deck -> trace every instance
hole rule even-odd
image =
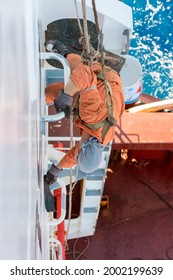
[[[108,196],[109,200],[109,207],[103,206],[100,211],[96,231],[94,236],[73,239],[68,241],[69,248],[66,252],[66,259],[72,259],[77,258],[81,259],[100,260],[118,260],[143,259],[147,260],[162,259],[173,259],[173,196],[173,142],[172,113],[160,113],[124,113],[122,119],[115,136],[115,141],[112,146],[112,150],[104,190],[104,195]],[[59,127],[63,127],[63,136],[69,136],[69,123],[66,119],[61,121],[63,122],[50,125],[49,136],[59,135],[60,131]],[[80,181],[75,188],[73,195],[73,206],[72,217],[79,216],[80,186]],[[127,154],[125,160],[121,156],[121,152],[123,148]],[[149,101],[155,101],[155,98],[144,96],[145,99],[149,98]],[[76,128],[73,136],[78,136]],[[50,114],[54,113],[53,107]]]
[[[115,140],[112,146],[112,151],[103,194],[107,196],[109,200],[109,205],[101,207],[97,225],[96,231],[94,236],[82,238],[78,240],[71,240],[69,243],[69,249],[67,252],[67,259],[75,259],[73,258],[96,260],[131,260],[135,259],[154,260],[159,260],[173,259],[173,198],[173,132],[172,121],[173,117],[172,113],[160,113],[141,113],[133,114],[125,113],[116,132]],[[143,95],[144,102],[153,102],[157,100],[154,97]],[[121,150],[125,148],[126,156],[126,160],[121,157]],[[74,202],[77,198],[79,189],[74,194]],[[74,216],[76,210],[74,207]]]
[[[173,166],[173,156],[171,152],[164,152],[164,156],[156,159],[149,157],[145,159],[141,158],[134,162],[130,156],[126,161],[121,159],[119,155],[115,157],[115,150],[110,161],[109,167],[112,172],[108,172],[104,190],[104,194],[109,197],[109,208],[103,206],[100,211],[96,231],[94,236],[79,239],[76,244],[76,240],[69,241],[69,249],[67,252],[67,259],[78,258],[80,251],[81,255],[79,259],[102,260],[121,260],[142,259],[146,260],[167,259],[173,259]]]
[[[124,113],[121,119],[120,123],[117,127],[115,136],[114,140],[113,149],[122,149],[155,150],[169,150],[173,149],[173,124],[172,126],[173,118],[173,113],[162,113],[156,112],[158,113]]]

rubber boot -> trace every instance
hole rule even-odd
[[[56,211],[55,206],[55,199],[53,195],[50,190],[50,184],[46,183],[45,179],[44,181],[44,193],[45,207],[48,212],[54,212]],[[43,177],[45,178],[45,176]]]

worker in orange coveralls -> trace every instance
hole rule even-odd
[[[57,113],[64,111],[66,117],[70,116],[70,112],[76,93],[80,93],[79,101],[78,114],[77,118],[75,120],[75,124],[79,129],[81,136],[81,140],[71,149],[70,149],[57,165],[53,164],[44,177],[45,187],[45,204],[47,211],[54,211],[54,198],[49,188],[57,179],[63,168],[70,168],[77,165],[80,170],[86,173],[90,173],[99,168],[102,161],[102,151],[107,144],[113,140],[115,133],[115,123],[118,121],[124,110],[124,99],[122,89],[122,83],[119,74],[107,66],[106,69],[105,74],[111,88],[113,103],[113,122],[111,123],[107,120],[108,114],[105,85],[101,76],[99,76],[102,70],[102,64],[96,61],[90,67],[83,64],[80,56],[74,53],[67,47],[60,42],[56,41],[48,41],[45,48],[49,51],[56,52],[64,56],[68,60],[71,70],[71,75],[64,89],[59,90],[63,83],[56,83],[49,85],[46,89],[46,102],[49,103],[53,101]],[[111,98],[109,97],[109,103]]]

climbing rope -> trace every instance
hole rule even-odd
[[[87,52],[88,56],[90,52],[90,38],[88,34],[87,16],[86,13],[86,2],[85,0],[81,0],[82,4],[83,20],[83,26],[84,34],[83,43],[85,48],[86,48]]]
[[[83,30],[81,24],[78,11],[77,7],[77,3],[76,0],[74,0],[76,12],[78,24],[80,30],[81,36],[82,38],[84,35]]]
[[[83,50],[81,56],[83,63],[88,65],[91,66],[93,62],[93,60],[97,58],[98,56],[98,51],[95,51],[90,42],[90,37],[88,31],[87,17],[86,8],[86,4],[85,0],[81,0],[82,9],[83,19],[83,30],[81,24],[77,7],[77,3],[76,0],[74,0],[75,5],[76,13],[78,24],[80,30],[81,36],[79,40],[79,42],[81,45]]]
[[[88,33],[87,21],[86,10],[86,5],[85,1],[82,1],[83,21],[85,29],[85,33],[82,28],[80,19],[78,11],[77,4],[76,0],[74,0],[75,5],[76,13],[79,29],[80,29],[81,37],[79,40],[79,42],[82,46],[83,51],[82,52],[81,56],[84,64],[88,64],[89,60],[90,61],[90,65],[92,65],[92,62],[100,57],[99,47],[99,43],[101,46],[102,42],[102,33],[99,27],[99,23],[98,16],[95,3],[95,0],[92,0],[93,11],[96,25],[96,29],[98,40],[98,47],[96,51],[92,46],[90,42],[90,37]],[[119,60],[114,54],[114,57],[107,55],[106,56],[103,52],[104,58],[105,60],[110,61],[114,63],[118,63],[120,61]]]
[[[101,33],[99,25],[98,16],[96,7],[95,0],[92,0],[92,4],[95,21],[97,34],[99,43],[99,49],[101,62],[102,68],[102,73],[101,73],[103,78],[105,90],[106,92],[106,101],[108,116],[108,121],[113,124],[111,125],[116,125],[113,115],[114,109],[114,102],[113,98],[112,89],[108,81],[107,80],[106,75],[105,62],[105,58],[102,43],[100,39]],[[110,97],[110,101],[109,99]]]
[[[114,109],[113,105],[114,101],[113,99],[112,90],[109,83],[106,78],[106,74],[104,58],[104,54],[102,44],[100,39],[101,33],[99,26],[98,17],[96,9],[95,0],[92,0],[93,9],[96,26],[97,33],[98,39],[99,44],[98,45],[99,50],[101,59],[102,70],[99,74],[103,77],[99,77],[104,81],[104,85],[106,93],[106,101],[108,116],[108,122],[112,124],[110,125],[115,125],[114,119],[113,116],[113,109]],[[96,55],[96,52],[92,47],[90,43],[90,37],[88,33],[87,17],[86,12],[86,2],[85,0],[81,0],[82,5],[83,19],[83,31],[80,22],[79,15],[77,9],[77,5],[76,0],[75,0],[75,4],[78,21],[79,27],[81,33],[81,37],[80,41],[83,49],[82,57],[84,63],[88,62],[90,67],[91,66],[93,62],[93,58],[97,56],[98,56],[98,51]],[[70,170],[70,179],[69,200],[68,225],[67,227],[66,240],[68,239],[68,235],[70,227],[71,216],[72,210],[72,193],[75,186],[77,182],[78,167],[77,166],[76,176],[76,180],[73,186],[72,181],[72,167]],[[70,148],[74,147],[73,146],[73,116],[72,112],[76,104],[78,96],[77,96],[75,100],[71,109],[70,120]]]
[[[71,217],[72,209],[72,168],[70,168],[70,178],[69,193],[69,204],[68,219],[68,223],[66,235],[66,239],[67,241],[68,237],[70,226]],[[73,116],[74,115],[70,114],[70,150],[73,146]]]
[[[106,134],[111,126],[116,125],[116,121],[114,118],[114,98],[112,93],[112,89],[106,77],[106,72],[110,70],[110,68],[105,68],[105,59],[107,60],[110,58],[105,56],[103,49],[101,37],[102,33],[99,26],[99,23],[97,11],[95,3],[95,0],[92,0],[92,5],[94,16],[98,41],[98,47],[97,52],[93,49],[95,51],[91,51],[92,47],[90,43],[90,38],[88,32],[87,22],[86,11],[86,5],[85,0],[81,0],[82,2],[83,19],[84,27],[84,33],[80,25],[79,28],[81,31],[81,38],[84,38],[82,45],[83,51],[81,55],[84,64],[88,64],[88,66],[92,66],[92,65],[94,58],[96,58],[100,57],[100,59],[102,67],[102,72],[101,70],[99,74],[97,74],[97,78],[103,80],[105,89],[106,95],[107,117],[103,123],[95,124],[90,125],[90,130],[91,129],[96,129],[96,125],[97,126],[103,125],[102,134],[103,141]],[[77,12],[78,22],[80,21],[78,11]],[[116,59],[111,59],[113,62],[113,60],[117,62],[118,61],[117,57]],[[86,122],[85,124],[88,128],[89,126]],[[88,45],[86,45],[86,42],[88,42]],[[89,46],[90,48],[90,54],[89,51]],[[77,4],[76,6],[76,11],[77,9]]]
[[[96,26],[96,30],[98,38],[98,42],[102,41],[100,40],[101,32],[100,30],[98,17],[96,7],[95,0],[92,0],[92,4],[93,10],[95,21]]]
[[[70,168],[70,177],[69,194],[69,205],[68,218],[68,222],[66,234],[66,244],[67,242],[68,236],[70,228],[71,219],[72,211],[72,197],[73,191],[77,183],[78,173],[78,166],[76,170],[75,180],[74,185],[72,181],[73,176],[72,172],[72,168]],[[72,113],[70,115],[70,149],[72,148],[74,144],[73,137],[73,119],[74,117]],[[77,100],[77,94],[76,97],[74,101],[72,106],[71,111],[72,112],[76,104]]]

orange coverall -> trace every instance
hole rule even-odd
[[[105,146],[111,141],[113,140],[115,133],[115,126],[110,127],[102,142],[102,127],[93,131],[80,122],[82,120],[88,124],[97,123],[106,119],[107,115],[106,98],[106,93],[103,80],[97,79],[97,75],[102,69],[101,63],[94,62],[91,67],[83,64],[80,56],[75,54],[68,54],[66,57],[70,65],[71,70],[71,74],[70,78],[80,94],[79,103],[79,114],[80,118],[76,117],[75,123],[78,127],[81,135],[83,130],[95,137]],[[118,121],[123,112],[125,107],[124,103],[124,99],[122,89],[122,84],[120,76],[116,72],[112,70],[108,67],[105,67],[111,70],[106,71],[106,78],[110,84],[112,91],[114,99],[114,117],[118,123]],[[61,159],[60,163],[63,168],[70,168],[76,164],[76,159],[77,149],[79,148],[79,144],[76,144],[72,149],[68,151],[66,155]],[[63,83],[53,83],[47,87],[45,91],[46,95],[46,102],[49,103],[53,101],[57,96],[58,92],[64,87]]]

